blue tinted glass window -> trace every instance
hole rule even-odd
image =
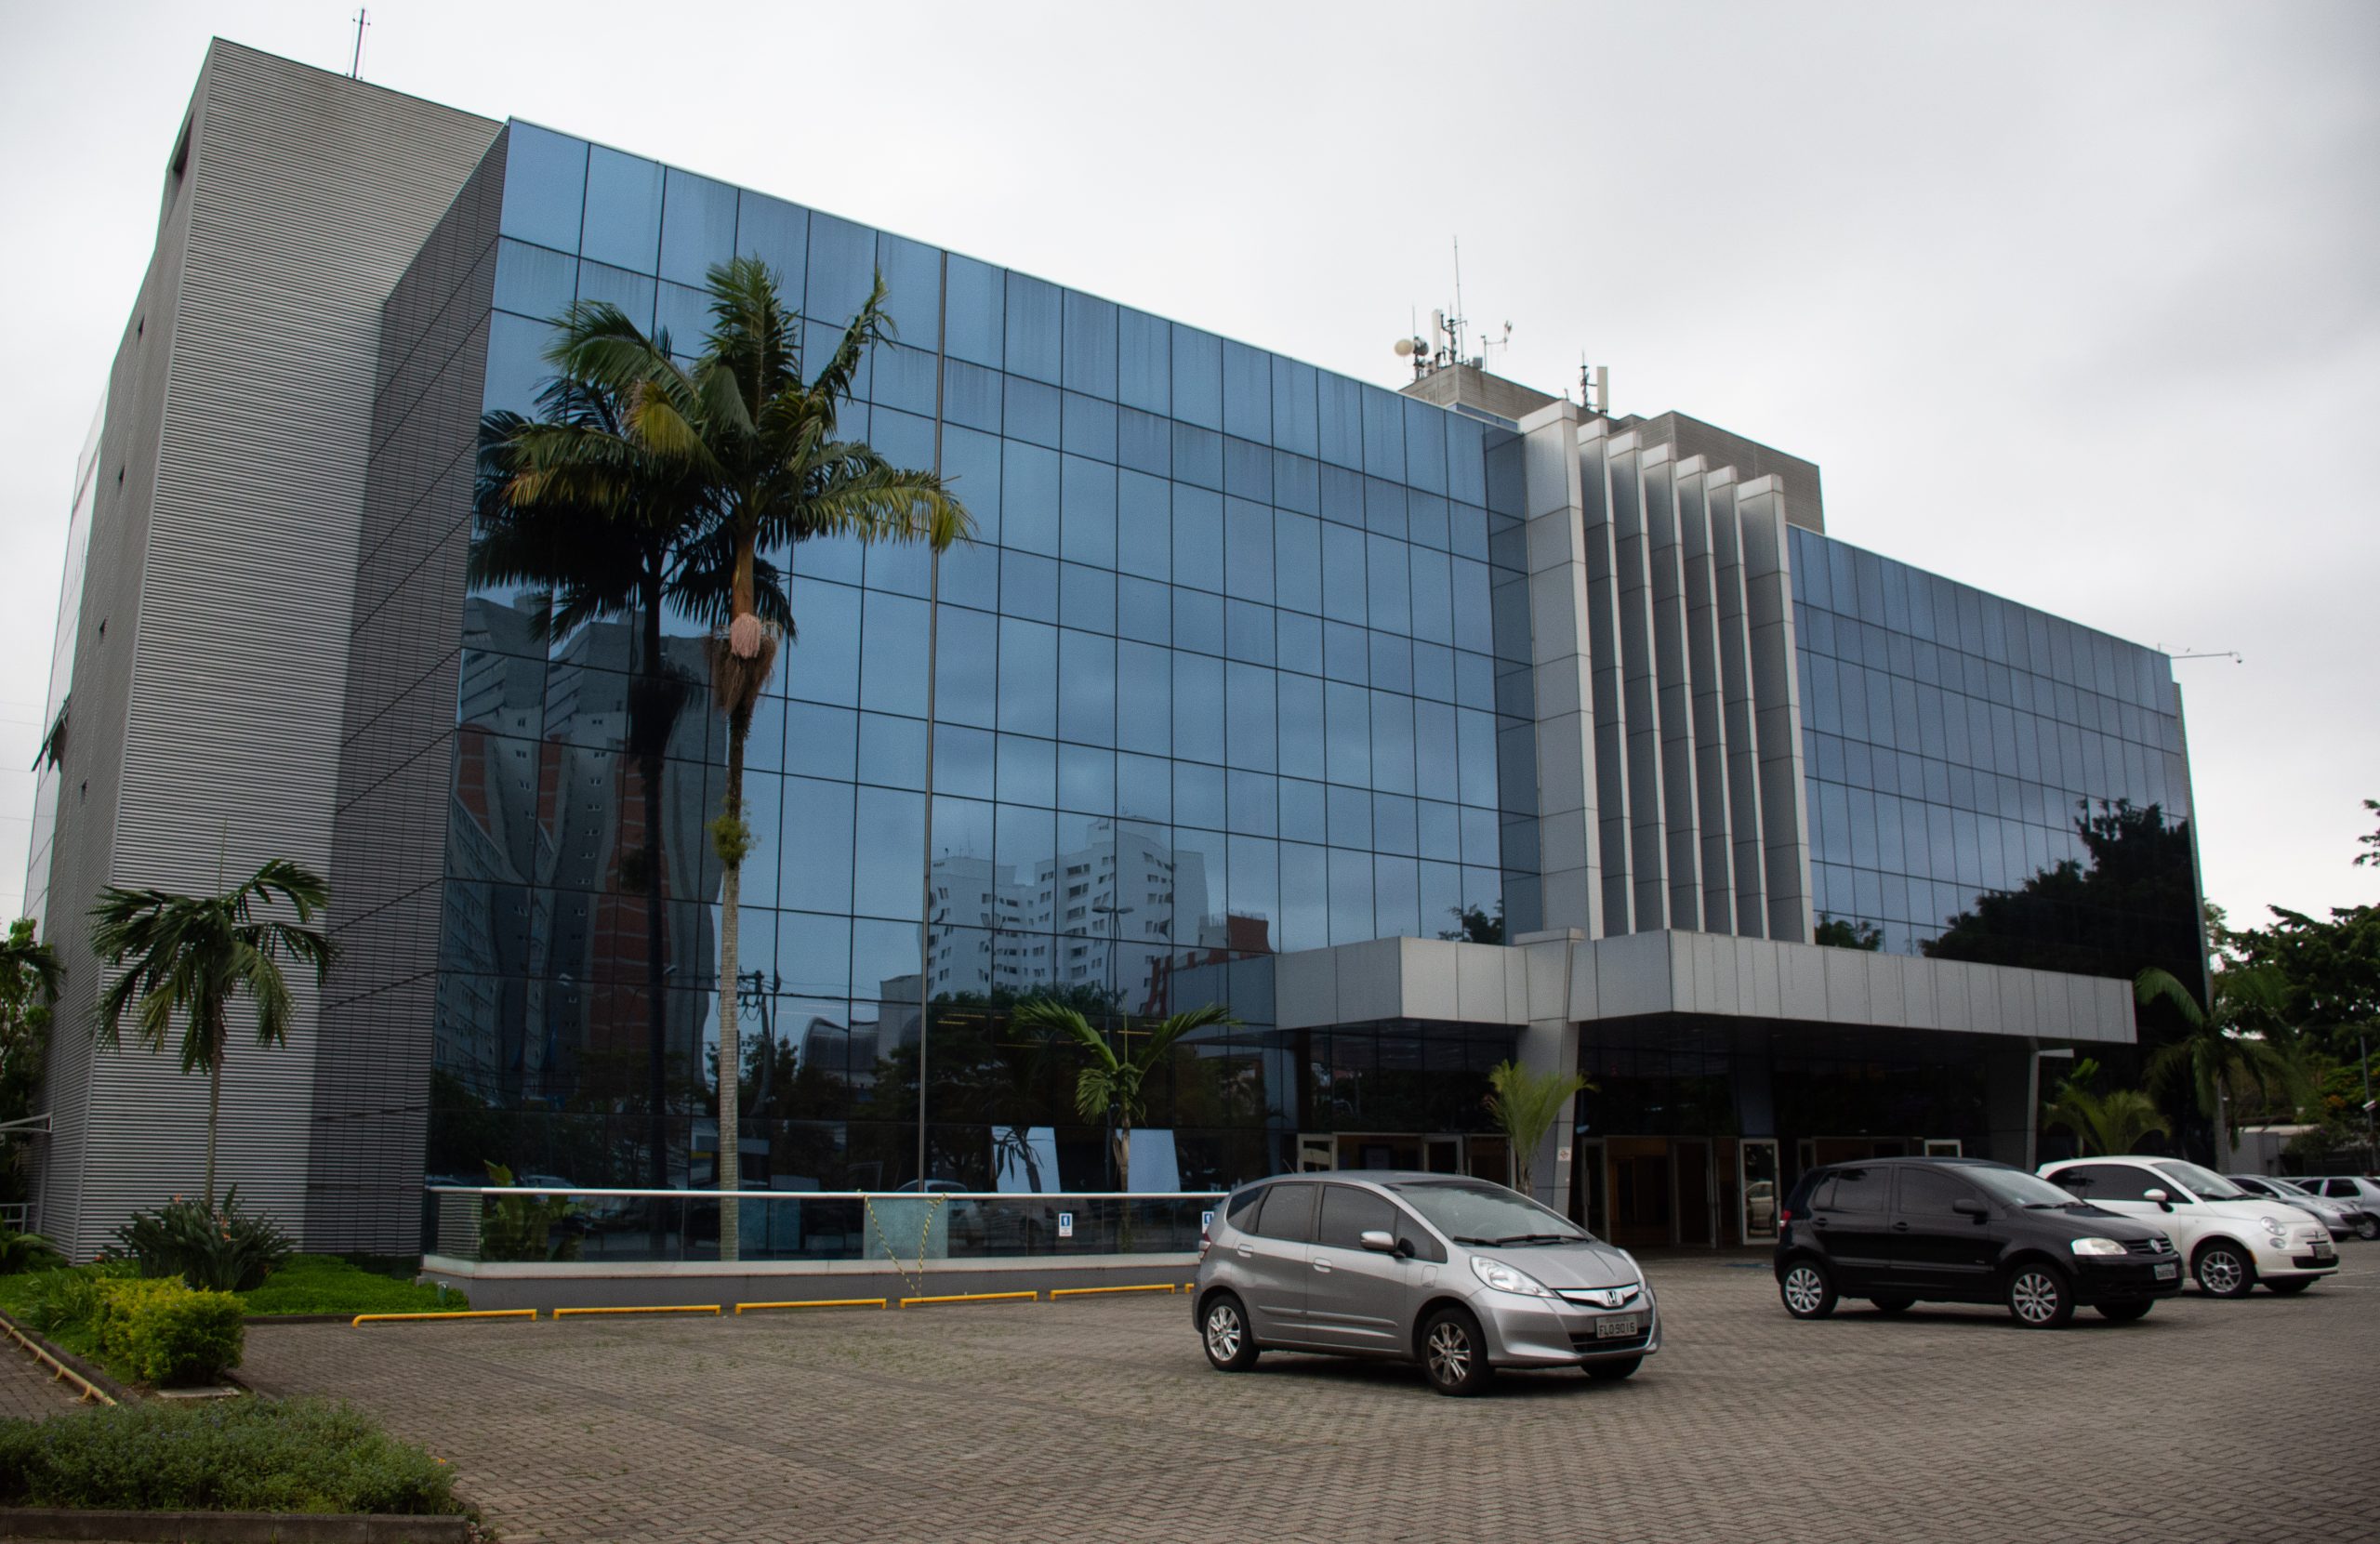
[[[1364,445],[1363,469],[1373,476],[1401,480],[1405,476],[1404,414],[1407,399],[1381,388],[1366,386],[1361,389]]]
[[[1194,485],[1176,483],[1172,494],[1172,567],[1174,583],[1219,591],[1223,588],[1223,545],[1222,501],[1217,495]]]
[[[1361,626],[1367,616],[1366,539],[1362,534],[1328,522],[1321,527],[1322,549],[1323,615],[1335,620]]]
[[[1000,429],[1004,376],[998,373],[953,359],[944,362],[944,415],[947,421],[997,433]]]
[[[1061,634],[1059,672],[1060,691],[1059,733],[1063,739],[1097,746],[1112,746],[1115,739],[1116,693],[1116,641],[1108,637],[1068,629]]]
[[[747,191],[739,192],[735,253],[760,258],[776,277],[782,294],[790,305],[803,294],[806,281],[809,212],[800,206]]]
[[[1159,756],[1170,753],[1172,731],[1170,656],[1165,649],[1123,640],[1117,644],[1117,744],[1121,749]]]
[[[792,777],[786,779],[786,793],[802,816],[787,825],[781,837],[782,845],[780,904],[796,909],[847,913],[852,900],[854,790],[849,784]]]
[[[802,310],[810,319],[840,329],[855,316],[865,303],[873,285],[877,265],[875,231],[829,215],[814,212],[810,222],[809,265]],[[813,368],[824,360],[811,361]]]
[[[1051,623],[1058,621],[1058,565],[1055,560],[1027,552],[1012,550],[1006,553],[1001,565],[1000,609],[1003,614]]]
[[[570,255],[509,240],[499,241],[493,304],[499,309],[541,321],[559,318],[575,297],[577,260]]]
[[[1284,841],[1279,848],[1281,926],[1278,948],[1286,951],[1318,947],[1329,944],[1327,852],[1322,847]]]
[[[655,307],[655,282],[652,277],[588,260],[580,264],[579,297],[581,301],[604,303],[619,308],[639,329],[652,329]]]
[[[1005,283],[1003,271],[954,253],[948,257],[945,351],[954,357],[996,369],[1003,363],[1004,343]]]
[[[1441,495],[1448,491],[1446,451],[1446,422],[1452,415],[1425,402],[1406,399],[1404,403],[1405,480],[1420,490]]]
[[[1220,660],[1178,651],[1172,655],[1173,681],[1174,754],[1179,758],[1218,763],[1223,759],[1224,742],[1223,663]]]
[[[1310,515],[1319,513],[1319,468],[1317,463],[1306,457],[1277,450],[1274,455],[1274,501],[1281,508]]]
[[[1170,576],[1171,534],[1170,484],[1161,479],[1125,469],[1117,477],[1118,532],[1117,536],[1117,566],[1126,572],[1162,581]]]
[[[1112,568],[1117,561],[1117,468],[1104,463],[1073,455],[1063,456],[1063,555],[1070,561]]]
[[[1276,770],[1275,673],[1252,665],[1232,664],[1226,666],[1227,720],[1226,761],[1234,767],[1267,772]]]
[[[848,780],[855,774],[856,715],[849,709],[796,702],[787,705],[785,766],[787,771],[812,776]]]
[[[1384,479],[1366,479],[1364,485],[1365,526],[1375,534],[1403,540],[1408,534],[1407,489]]]
[[[1123,310],[1117,313],[1117,400],[1150,413],[1170,413],[1173,400],[1173,375],[1172,323],[1141,311]]]
[[[1350,624],[1325,622],[1322,627],[1322,672],[1328,679],[1361,684],[1369,680],[1369,635],[1363,628]]]
[[[1312,457],[1319,452],[1316,400],[1316,372],[1312,366],[1277,356],[1272,356],[1272,442],[1280,448]]]
[[[1321,531],[1318,520],[1296,514],[1279,513],[1274,519],[1274,553],[1276,604],[1314,614],[1321,610]]]
[[[1276,659],[1273,609],[1255,602],[1233,600],[1225,600],[1225,653],[1230,657],[1244,663],[1272,666]]]
[[[659,241],[663,169],[657,163],[623,154],[602,146],[592,146],[588,162],[585,225],[580,246],[584,256],[596,261],[650,275],[654,272]]]
[[[1271,355],[1228,339],[1222,341],[1223,404],[1223,428],[1226,434],[1268,445],[1271,439],[1272,409],[1271,394],[1272,381]]]
[[[877,257],[886,287],[886,311],[892,323],[893,336],[921,350],[935,349],[939,325],[941,255],[939,249],[887,233],[879,238]]]
[[[1427,936],[1432,930],[1424,929],[1420,913],[1418,866],[1410,858],[1382,855],[1374,859],[1375,882],[1376,929],[1380,936]]]
[[[792,696],[843,706],[857,706],[859,694],[859,657],[862,592],[845,586],[795,575],[789,582],[789,596],[797,624],[797,635],[784,646],[779,670]]]
[[[984,730],[943,721],[935,724],[933,779],[937,792],[937,851],[958,850],[964,851],[942,828],[941,810],[946,794],[957,794],[987,800],[994,794],[993,754],[995,735]]]
[[[1321,372],[1317,376],[1317,454],[1322,461],[1342,468],[1359,469],[1364,466],[1363,416],[1364,399],[1362,384],[1340,376]]]
[[[1225,500],[1224,572],[1226,592],[1241,599],[1269,603],[1274,600],[1273,572],[1274,548],[1271,511],[1264,507],[1236,498]]]
[[[1068,562],[1061,565],[1060,594],[1060,619],[1066,627],[1107,634],[1116,632],[1117,576],[1109,571]]]
[[[1053,284],[1012,271],[1007,277],[1007,333],[1004,354],[1007,371],[1054,385],[1060,380],[1062,365],[1063,292]]]
[[[656,343],[661,342],[665,334],[670,351],[681,359],[702,349],[713,321],[710,312],[710,298],[707,291],[665,282],[658,284],[654,322]]]
[[[1220,831],[1225,825],[1225,787],[1223,772],[1218,768],[1177,760],[1173,767],[1173,819],[1177,824]]]
[[[1327,839],[1327,802],[1324,784],[1283,777],[1278,784],[1279,834],[1292,839],[1320,843]]]
[[[1161,583],[1121,575],[1117,581],[1117,627],[1118,635],[1162,646],[1170,642],[1170,587]]]
[[[1061,809],[1100,815],[1110,815],[1116,809],[1116,757],[1104,749],[1075,745],[1062,745],[1059,749],[1059,776],[1058,799]]]
[[[1277,752],[1278,769],[1282,773],[1302,778],[1321,779],[1328,770],[1324,731],[1324,682],[1308,676],[1282,673],[1275,679],[1278,715]]]
[[[1117,460],[1117,410],[1112,402],[1069,391],[1064,393],[1062,447],[1070,453],[1110,462]]]
[[[1410,549],[1403,543],[1375,535],[1367,538],[1368,597],[1369,623],[1373,627],[1398,632],[1408,631],[1411,622],[1408,555]]]
[[[919,793],[862,785],[856,794],[853,878],[853,909],[865,916],[914,919],[920,914],[922,879],[924,800]],[[878,983],[863,982],[862,990],[874,991]]]
[[[974,522],[976,542],[996,543],[1001,539],[1003,485],[1001,442],[997,437],[947,424],[943,430],[942,474],[948,488],[964,502]]]
[[[1170,824],[1171,817],[1171,761],[1132,755],[1117,756],[1117,806],[1119,816]]]
[[[1000,623],[998,671],[999,682],[998,726],[1005,732],[1053,738],[1056,732],[1056,627],[1016,618],[1003,618]]]
[[[1446,415],[1448,469],[1448,493],[1458,502],[1484,506],[1486,499],[1484,452],[1484,426],[1455,413]]]
[[[1221,599],[1210,593],[1179,587],[1172,591],[1173,624],[1171,636],[1175,647],[1210,654],[1224,653],[1223,607]]]
[[[1122,465],[1156,476],[1170,476],[1172,461],[1172,422],[1128,408],[1118,412],[1117,460]]]
[[[1412,643],[1401,635],[1379,632],[1364,634],[1368,642],[1369,663],[1368,682],[1376,688],[1409,694],[1412,685]]]
[[[865,596],[865,630],[861,651],[861,706],[878,711],[922,717],[925,709],[925,604],[909,597],[872,591]]]
[[[1064,297],[1063,383],[1068,389],[1112,401],[1117,395],[1117,308],[1110,302],[1068,290]]]
[[[1004,426],[1007,435],[1054,449],[1062,441],[1061,394],[1057,389],[1020,376],[1008,376],[1003,379]]]
[[[859,716],[859,781],[891,786],[923,788],[926,737],[923,720],[866,712]]]
[[[1444,553],[1415,547],[1404,549],[1410,564],[1411,616],[1412,637],[1428,641],[1446,643],[1454,642],[1450,560]]]
[[[709,268],[733,257],[736,241],[737,191],[731,186],[669,168],[666,173],[663,200],[659,275],[663,278],[695,287],[705,285]]]
[[[572,252],[578,250],[588,152],[588,143],[515,120],[509,124],[500,226],[503,233],[547,247]]]
[[[1007,442],[1003,459],[1001,528],[1003,543],[1010,547],[1055,556],[1060,547],[1060,485],[1058,453],[1012,441]]]
[[[997,736],[996,763],[996,792],[1001,803],[1046,806],[1054,800],[1056,747],[1046,739],[1004,733]]]
[[[1222,428],[1222,367],[1221,340],[1213,336],[1177,324],[1171,328],[1172,392],[1171,408],[1173,417],[1214,430]]]
[[[909,348],[887,343],[876,348],[872,380],[876,403],[931,418],[936,408],[936,356],[927,349]],[[895,462],[900,466],[931,467],[931,449],[925,460]],[[883,431],[881,419],[872,427],[874,436],[880,438]],[[928,422],[930,446],[932,427]],[[672,287],[664,285],[665,294]]]
[[[1370,858],[1368,853],[1335,848],[1329,851],[1329,942],[1333,944],[1366,942],[1375,938]]]

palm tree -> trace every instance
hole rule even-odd
[[[783,627],[762,613],[759,593],[760,554],[819,535],[930,543],[937,552],[970,535],[972,521],[933,472],[895,469],[865,442],[837,438],[837,422],[869,348],[892,336],[881,276],[815,379],[805,382],[798,341],[798,319],[784,306],[773,273],[757,258],[740,257],[710,269],[711,327],[701,357],[688,368],[619,318],[568,340],[558,356],[566,375],[609,390],[626,404],[623,427],[637,447],[702,482],[709,521],[703,569],[725,586],[709,650],[713,703],[728,721],[728,762],[723,809],[709,831],[723,869],[718,988],[721,1068],[741,1067],[737,1018],[740,869],[753,838],[742,816],[745,746],[754,708],[770,675]],[[738,1190],[738,1079],[730,1070],[719,1078],[719,1189]],[[737,1208],[730,1203],[721,1210],[721,1259],[738,1258]]]
[[[35,939],[33,920],[22,917],[10,923],[5,940],[0,940],[0,1196],[21,1198],[18,1184],[23,1149],[6,1135],[7,1124],[31,1115],[41,1070],[52,1010],[62,984],[62,970],[54,949]]]
[[[2167,1089],[2187,1083],[2198,1110],[2213,1123],[2216,1169],[2229,1167],[2228,1085],[2236,1076],[2254,1082],[2268,1094],[2278,1087],[2294,1101],[2302,1093],[2303,1072],[2296,1061],[2281,1052],[2265,1036],[2284,1027],[2281,1014],[2286,986],[2269,968],[2252,966],[2225,970],[2215,977],[2213,1010],[2202,1007],[2195,996],[2170,973],[2151,966],[2135,978],[2135,998],[2144,1007],[2162,1001],[2171,1006],[2186,1025],[2181,1036],[2155,1051],[2146,1068],[2153,1085]]]
[[[1537,1072],[1512,1059],[1497,1065],[1488,1074],[1491,1091],[1483,1102],[1511,1143],[1519,1190],[1534,1196],[1534,1161],[1546,1135],[1569,1099],[1593,1086],[1581,1076],[1553,1071]]]
[[[706,574],[689,561],[706,517],[706,486],[681,464],[650,455],[625,431],[627,403],[619,393],[563,373],[543,390],[536,421],[505,411],[483,418],[469,574],[474,585],[527,584],[543,592],[530,618],[536,636],[552,640],[585,624],[625,615],[637,627],[627,730],[643,806],[642,849],[622,865],[624,885],[643,891],[646,917],[648,1181],[655,1189],[668,1186],[666,972],[662,797],[666,749],[689,694],[690,680],[663,655],[662,612],[668,600],[700,609],[716,601]],[[547,357],[562,366],[580,339],[636,334],[626,315],[608,304],[580,303],[551,322],[559,339]],[[759,595],[765,613],[785,616],[784,589],[773,567],[761,564]],[[666,357],[670,343],[665,331],[647,345]]]
[[[220,1089],[230,1035],[229,1004],[243,994],[254,1004],[259,1047],[284,1045],[296,1005],[279,961],[284,957],[313,967],[318,986],[326,977],[335,948],[321,931],[305,925],[328,904],[324,880],[294,862],[275,858],[221,896],[189,896],[163,891],[106,888],[92,911],[94,951],[110,966],[129,966],[97,1004],[98,1033],[110,1048],[120,1046],[122,1020],[131,1010],[139,1045],[153,1053],[163,1053],[177,1014],[185,1021],[180,1053],[183,1073],[205,1071],[210,1079],[204,1197],[207,1211],[213,1212]],[[295,910],[296,923],[257,915],[278,900]]]
[[[2086,1058],[2076,1062],[2072,1073],[2059,1083],[2053,1099],[2043,1105],[2042,1123],[2043,1130],[2064,1128],[2074,1136],[2080,1155],[2121,1155],[2136,1151],[2142,1139],[2170,1129],[2149,1095],[2138,1089],[2117,1089],[2101,1096],[2091,1089],[2100,1068],[2096,1061]]]
[[[1091,1063],[1079,1071],[1075,1088],[1078,1115],[1089,1122],[1112,1121],[1110,1142],[1117,1191],[1129,1191],[1129,1140],[1134,1122],[1145,1116],[1147,1076],[1183,1037],[1199,1028],[1237,1023],[1227,1009],[1215,1003],[1170,1016],[1146,1029],[1144,1044],[1123,1054],[1077,1009],[1043,996],[1022,1003],[1013,1010],[1012,1023],[1022,1027],[1036,1028],[1070,1039],[1087,1054]],[[1130,1041],[1129,1028],[1118,1038]]]

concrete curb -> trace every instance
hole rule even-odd
[[[109,1541],[115,1544],[465,1544],[468,1524],[463,1516],[430,1516],[205,1511],[144,1511],[82,1509],[0,1508],[0,1538]]]
[[[42,1346],[47,1353],[100,1390],[118,1404],[132,1403],[138,1396],[116,1378],[88,1359],[67,1351],[30,1326],[5,1313],[0,1313],[0,1324],[6,1324],[26,1339]],[[12,1355],[18,1353],[15,1347],[0,1339],[0,1346]]]

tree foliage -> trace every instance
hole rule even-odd
[[[1488,1074],[1490,1091],[1484,1101],[1486,1109],[1511,1143],[1520,1190],[1532,1194],[1535,1157],[1549,1129],[1574,1095],[1593,1087],[1580,1074],[1533,1070],[1516,1060],[1509,1060],[1492,1068]]]
[[[2096,812],[2082,800],[2072,826],[2090,861],[2062,860],[2032,876],[2018,890],[1983,893],[1924,949],[1933,957],[2133,979],[2144,969],[2153,968],[2191,980],[2201,973],[2202,950],[2192,841],[2187,821],[2167,821],[2161,805],[2135,808],[2127,801],[2101,802]]]
[[[1135,1032],[1127,1024],[1117,1032],[1122,1049],[1076,1009],[1049,998],[1036,998],[1017,1006],[1012,1022],[1019,1027],[1039,1030],[1078,1048],[1090,1062],[1078,1072],[1076,1086],[1076,1111],[1085,1122],[1115,1121],[1112,1148],[1118,1190],[1129,1190],[1129,1138],[1133,1123],[1145,1115],[1147,1076],[1181,1038],[1201,1028],[1238,1023],[1224,1007],[1212,1004],[1170,1016],[1139,1031],[1141,1045],[1130,1046]]]
[[[2095,1060],[2079,1059],[2042,1110],[2043,1130],[2064,1128],[2074,1137],[2079,1155],[2121,1155],[2137,1152],[2144,1138],[2168,1133],[2169,1128],[2151,1097],[2140,1089],[2120,1089],[2102,1093],[2095,1090],[2101,1067]]]
[[[1813,942],[1818,945],[1874,952],[1882,950],[1883,935],[1880,928],[1863,919],[1844,919],[1821,913],[1821,917],[1814,930]]]
[[[19,1120],[38,1113],[33,1107],[38,1089],[54,1005],[62,982],[62,970],[54,950],[35,939],[33,920],[20,917],[10,924],[5,942],[0,944],[0,1122]],[[0,1134],[0,1200],[23,1199],[30,1144]]]

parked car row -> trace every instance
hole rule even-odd
[[[1805,1172],[1780,1211],[1775,1270],[1784,1307],[1797,1318],[1824,1318],[1844,1297],[1864,1298],[1889,1314],[1924,1301],[2004,1303],[2016,1323],[2028,1327],[2060,1327],[2083,1305],[2114,1321],[2135,1320],[2191,1278],[2211,1297],[2243,1298],[2260,1283],[2275,1293],[2294,1295],[2338,1269],[2332,1217],[2352,1232],[2347,1214],[2242,1184],[2182,1159],[2127,1155],[2055,1161],[2034,1175],[2005,1165],[1972,1158],[1897,1158],[1830,1165]]]

